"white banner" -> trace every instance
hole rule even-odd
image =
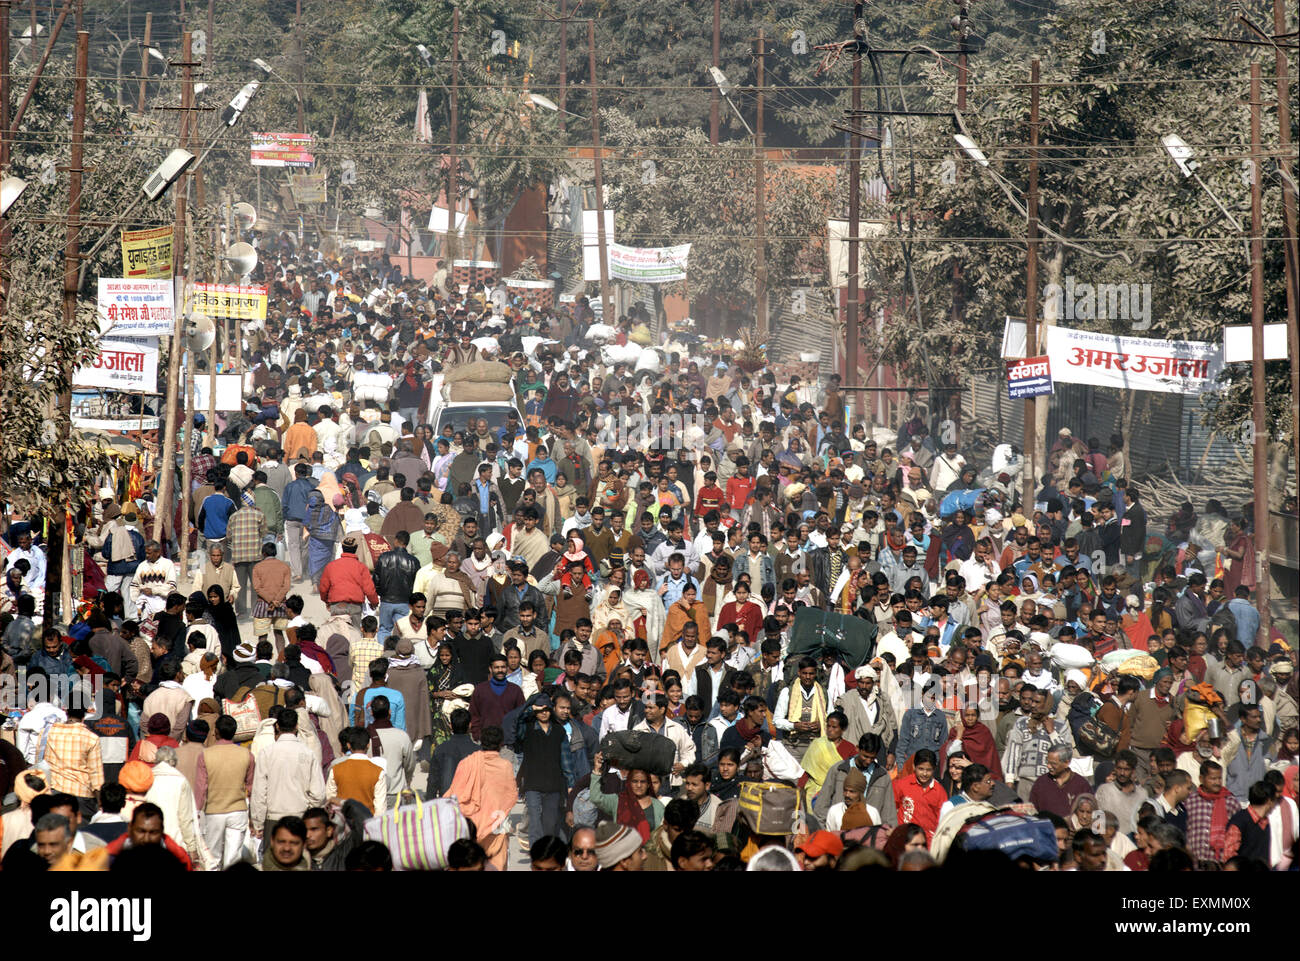
[[[1253,334],[1251,325],[1232,325],[1223,327],[1224,339],[1224,358],[1226,363],[1253,362]],[[1264,324],[1264,360],[1286,359],[1288,355],[1287,340],[1287,325],[1283,323]]]
[[[828,264],[831,287],[838,288],[847,286],[849,245],[849,221],[829,220],[827,225],[828,233]],[[887,223],[876,221],[859,221],[858,263],[859,285],[866,274],[865,266],[868,262],[865,256],[864,245],[869,239],[883,236],[887,228]]]
[[[243,405],[240,374],[217,374],[215,378],[216,382],[216,411],[226,412],[243,410]],[[209,408],[208,396],[213,378],[211,374],[199,372],[193,378],[194,394],[192,400],[192,410],[206,415]]]
[[[174,329],[174,287],[172,279],[121,279],[100,277],[98,281],[98,316],[101,335],[110,335],[115,338],[127,335],[140,337],[153,336],[170,336]]]
[[[656,284],[685,280],[687,276],[687,266],[691,245],[687,244],[658,248],[638,248],[612,244],[609,249],[610,275],[612,279],[637,283]]]
[[[1058,383],[1076,383],[1135,390],[1194,395],[1217,389],[1216,380],[1223,367],[1223,351],[1221,345],[1206,342],[1174,341],[1129,337],[1050,326],[1047,331],[1047,354],[1050,359],[1052,377]]]
[[[583,236],[583,281],[600,281],[600,262],[596,210],[584,210],[582,214]],[[607,264],[611,260],[610,256],[614,245],[614,211],[608,208],[604,211],[605,217],[605,230],[606,256]]]
[[[77,387],[102,387],[118,390],[155,392],[157,387],[159,352],[156,338],[119,338],[100,340],[100,354],[90,363],[78,369],[74,375],[73,385]]]
[[[431,232],[445,235],[449,230],[449,212],[447,208],[434,205],[431,211],[427,229]],[[469,214],[457,211],[456,218],[456,231],[458,235],[464,236]]]

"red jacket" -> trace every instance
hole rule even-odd
[[[915,823],[926,830],[927,844],[932,838],[939,821],[939,813],[943,805],[948,799],[945,791],[934,778],[924,789],[919,785],[915,774],[909,774],[895,780],[893,786],[898,815],[898,824]]]
[[[344,553],[339,558],[328,563],[323,570],[320,584],[319,595],[325,604],[345,603],[361,604],[363,599],[368,600],[372,606],[378,606],[379,601],[371,573],[354,554]]]

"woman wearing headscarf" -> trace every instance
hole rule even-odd
[[[340,536],[341,526],[339,516],[318,488],[309,494],[307,504],[307,513],[305,526],[308,532],[308,576],[318,588],[324,567],[334,558],[335,545]]]
[[[235,648],[240,644],[241,640],[237,615],[221,586],[213,584],[208,590],[206,597],[207,604],[206,619],[216,629],[223,656],[229,661]]]
[[[637,570],[632,576],[633,584],[631,589],[624,589],[623,600],[625,605],[634,606],[643,612],[643,627],[637,630],[637,635],[648,641],[654,663],[659,663],[658,649],[663,635],[666,616],[664,604],[654,588],[648,573],[643,570]]]
[[[950,734],[950,752],[961,751],[968,757],[971,762],[984,765],[998,782],[1003,780],[1002,768],[993,733],[980,719],[978,706],[971,704],[962,708]]]
[[[436,746],[451,738],[450,714],[458,707],[468,708],[470,695],[474,687],[464,677],[461,667],[450,644],[445,641],[438,646],[434,665],[428,670],[428,686],[432,719],[432,747]]]
[[[962,508],[955,512],[951,521],[942,531],[941,538],[944,553],[942,563],[954,560],[965,561],[972,555],[975,544],[974,532],[970,526],[968,513]]]
[[[621,586],[611,585],[601,595],[599,599],[592,607],[590,616],[593,624],[593,634],[598,635],[607,628],[611,620],[617,620],[624,629],[629,628],[633,616],[630,608],[624,603]]]
[[[604,759],[602,752],[597,752],[594,758],[589,794],[590,801],[597,809],[620,824],[637,831],[644,842],[648,841],[652,832],[663,820],[664,803],[651,793],[650,775],[643,770],[633,769],[628,771],[619,791],[615,794],[604,793],[602,782]]]
[[[883,853],[889,860],[894,869],[898,869],[903,855],[909,851],[915,850],[928,851],[928,846],[925,829],[919,825],[911,823],[905,823],[893,829],[883,849]]]

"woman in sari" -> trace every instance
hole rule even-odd
[[[309,536],[308,543],[308,575],[318,589],[324,568],[334,557],[335,543],[340,536],[341,524],[339,516],[318,488],[308,495],[306,525]]]
[[[435,479],[435,486],[441,491],[445,491],[451,464],[454,458],[450,448],[450,441],[445,437],[440,437],[435,441],[436,454],[432,460],[431,468]]]
[[[213,585],[208,589],[206,597],[207,603],[206,619],[216,629],[223,654],[229,661],[235,649],[242,642],[236,612],[226,596],[223,588],[218,585]]]
[[[428,671],[428,686],[432,716],[432,735],[434,748],[451,737],[450,714],[458,707],[468,708],[472,686],[465,679],[450,644],[444,642],[438,646],[434,664]]]

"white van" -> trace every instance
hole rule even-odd
[[[465,430],[471,422],[483,418],[487,420],[490,432],[494,435],[506,424],[508,412],[513,411],[519,424],[524,424],[523,415],[515,400],[469,401],[450,401],[450,387],[442,383],[439,374],[432,386],[430,407],[426,423],[432,424],[435,436],[440,435],[444,425],[451,425],[454,430]]]

